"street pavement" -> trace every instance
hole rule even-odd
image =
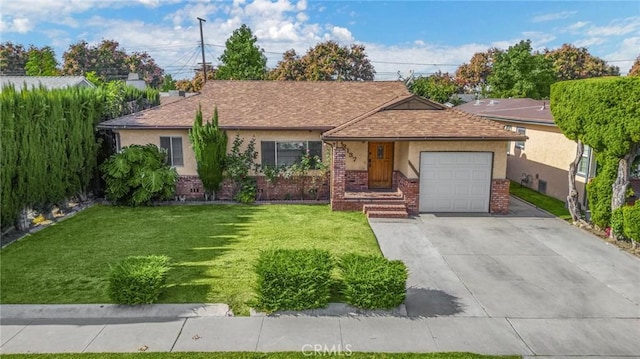
[[[506,216],[443,214],[426,214],[410,219],[371,219],[370,224],[386,257],[403,260],[408,265],[409,275],[406,308],[389,314],[340,312],[325,316],[298,314],[267,316],[232,317],[227,305],[152,305],[133,308],[114,305],[64,305],[0,306],[0,353],[74,352],[201,351],[296,351],[308,354],[366,352],[434,352],[465,351],[486,354],[516,354],[526,357],[565,358],[588,357],[611,358],[640,357],[640,260],[587,232],[566,223],[513,198],[510,214]]]

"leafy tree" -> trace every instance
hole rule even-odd
[[[126,61],[129,66],[129,72],[140,74],[148,86],[154,88],[158,88],[163,83],[164,77],[164,70],[162,69],[156,64],[154,59],[146,52],[134,52],[127,57]]]
[[[619,76],[619,67],[607,65],[605,61],[595,56],[591,55],[585,47],[576,47],[570,44],[563,44],[560,48],[552,50],[545,50],[545,56],[553,61],[553,67],[556,73],[557,79],[561,81],[605,76]]]
[[[158,88],[162,82],[164,71],[156,64],[154,59],[146,52],[135,52],[130,55],[125,52],[119,45],[117,41],[104,39],[101,43],[91,47],[86,41],[82,40],[75,44],[70,45],[69,49],[63,54],[64,61],[62,71],[64,75],[86,75],[90,72],[94,72],[101,82],[106,82],[121,79],[126,79],[130,72],[140,73],[149,87]]]
[[[314,47],[309,49],[305,55],[300,58],[293,49],[285,52],[283,58],[269,75],[272,80],[286,80],[329,81],[333,80],[342,81],[370,81],[374,79],[375,71],[365,52],[365,46],[359,45],[341,46],[333,41],[327,41],[318,44]]]
[[[460,87],[449,73],[438,72],[427,77],[419,77],[413,81],[409,88],[411,92],[437,102],[444,103],[450,101],[451,97],[459,91]]]
[[[606,77],[599,78],[559,82],[552,86],[551,107],[555,122],[568,138],[588,145],[596,151],[602,160],[613,159],[617,160],[617,171],[616,178],[612,185],[611,210],[615,210],[625,203],[631,167],[640,147],[640,81],[639,77]]]
[[[103,177],[107,185],[106,194],[108,199],[119,204],[132,206],[149,205],[155,200],[166,200],[173,197],[175,190],[175,184],[178,178],[177,171],[166,164],[166,153],[153,144],[142,145],[134,145],[123,148],[121,152],[115,154],[100,166],[104,173]]]
[[[550,85],[556,81],[555,74],[551,60],[547,58],[542,54],[536,53],[532,53],[531,40],[524,40],[512,46],[505,52],[497,52],[494,60],[493,71],[488,80],[491,90],[492,96],[503,97],[527,97],[537,99],[548,98],[550,91]]]
[[[161,89],[161,91],[166,92],[172,90],[176,90],[176,81],[174,81],[171,75],[167,73],[163,78]]]
[[[484,52],[475,53],[471,58],[469,63],[464,63],[456,70],[455,77],[458,84],[462,86],[465,91],[470,92],[485,92],[487,88],[488,79],[492,72],[494,60],[497,54],[503,52],[496,48],[491,48]]]
[[[28,60],[25,65],[25,71],[27,76],[53,76],[58,75],[59,71],[57,68],[58,63],[55,57],[55,52],[51,47],[47,46],[40,48],[31,45],[27,53]]]
[[[640,76],[640,55],[638,55],[628,74],[628,76]]]
[[[176,81],[176,89],[181,90],[187,92],[197,92],[201,90],[204,84],[204,76],[202,68],[196,69],[194,77],[190,80],[180,80]],[[211,65],[207,65],[207,80],[212,80],[216,79],[216,70]]]
[[[0,44],[0,75],[6,75],[21,76],[25,75],[25,67],[27,60],[27,52],[21,44],[14,44],[11,42],[7,42]]]
[[[229,80],[259,80],[263,79],[266,73],[266,57],[263,49],[256,45],[257,39],[252,33],[251,29],[247,25],[243,24],[240,28],[236,29],[230,37],[225,42],[226,47],[223,53],[219,58],[222,64],[218,68],[216,75],[216,79]]]
[[[223,173],[224,173],[227,144],[228,139],[226,132],[219,129],[217,107],[215,107],[211,122],[203,123],[203,118],[201,108],[199,105],[189,137],[194,151],[197,164],[197,171],[200,178],[206,191],[215,194],[219,190],[224,178]]]
[[[254,136],[243,150],[244,144],[244,140],[236,133],[231,150],[227,155],[225,161],[225,176],[231,180],[234,186],[233,193],[234,200],[244,203],[249,203],[255,200],[257,189],[255,181],[250,177],[250,173],[259,171],[259,166],[256,162],[258,155],[256,148],[256,140]]]

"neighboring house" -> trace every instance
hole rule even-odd
[[[0,89],[8,85],[12,85],[17,89],[21,89],[26,86],[28,89],[35,88],[42,86],[48,89],[60,89],[70,87],[96,87],[83,76],[0,76]]]
[[[548,100],[536,100],[525,98],[516,99],[483,99],[457,106],[456,109],[488,119],[497,121],[504,125],[506,129],[525,135],[529,138],[526,143],[515,141],[510,143],[506,149],[508,154],[507,165],[507,177],[516,182],[566,202],[568,192],[568,171],[570,163],[574,161],[576,154],[576,143],[565,136],[555,123],[549,107]],[[576,183],[581,203],[586,204],[585,195],[585,183],[595,175],[596,166],[594,155],[589,147],[585,146],[584,154],[579,166],[576,178]]]
[[[209,81],[200,94],[138,113],[101,123],[99,127],[114,131],[121,146],[153,143],[168,150],[170,160],[181,176],[177,190],[178,194],[200,196],[195,158],[187,137],[197,109],[201,103],[204,119],[211,119],[214,106],[218,106],[220,127],[228,131],[230,149],[236,132],[247,141],[255,136],[260,163],[272,165],[288,165],[297,160],[304,151],[331,159],[331,179],[327,182],[333,210],[360,210],[367,204],[402,205],[402,210],[414,214],[420,212],[479,212],[506,213],[508,209],[508,181],[506,177],[506,145],[508,141],[524,141],[526,136],[505,130],[498,124],[444,106],[409,93],[402,82],[305,82],[283,81]],[[259,193],[271,192],[270,196],[280,199],[289,188],[276,186],[275,191],[263,190],[266,185],[263,176],[258,176]],[[222,197],[229,195],[223,186]]]

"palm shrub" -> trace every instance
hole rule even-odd
[[[135,145],[124,147],[122,151],[113,155],[100,166],[104,174],[103,177],[106,183],[106,195],[109,200],[119,204],[132,206],[147,205],[156,200],[164,200],[171,199],[175,192],[175,184],[178,178],[177,171],[166,164],[166,154],[153,144]]]
[[[112,266],[109,279],[109,297],[114,303],[131,305],[136,304],[150,304],[157,301],[166,282],[167,273],[169,270],[169,258],[165,256],[130,256]]]
[[[344,283],[344,295],[348,303],[363,309],[386,309],[398,306],[404,301],[406,293],[406,284],[408,273],[405,264],[398,260],[389,260],[382,257],[353,254],[347,254],[340,259],[339,266]]]

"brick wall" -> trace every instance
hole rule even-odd
[[[403,192],[405,205],[409,214],[414,215],[418,214],[419,210],[419,179],[408,179],[405,175],[400,172],[397,172],[397,176],[398,185],[398,189]]]
[[[333,154],[331,180],[331,202],[332,210],[341,210],[338,208],[338,202],[344,198],[346,178],[346,149],[336,146],[333,149]]]
[[[493,179],[491,187],[490,208],[490,213],[499,214],[507,214],[509,206],[509,187],[510,181],[507,179]]]
[[[275,185],[267,182],[264,176],[255,177],[258,190],[257,200],[297,200],[302,199],[301,189],[301,185],[299,181],[295,179],[279,179]],[[176,197],[188,200],[205,200],[205,193],[202,184],[198,176],[180,176],[176,186]],[[316,200],[316,191],[309,191],[314,186],[319,192],[317,199],[321,200],[325,200],[329,199],[329,184],[327,179],[317,185],[312,186],[312,179],[309,175],[305,180],[304,191],[304,199],[309,200]],[[216,195],[219,200],[232,200],[235,189],[234,183],[226,179],[222,184],[220,189]]]
[[[364,191],[368,190],[368,171],[359,171],[351,170],[349,171],[345,171],[345,180],[346,178],[345,189],[347,191]]]

